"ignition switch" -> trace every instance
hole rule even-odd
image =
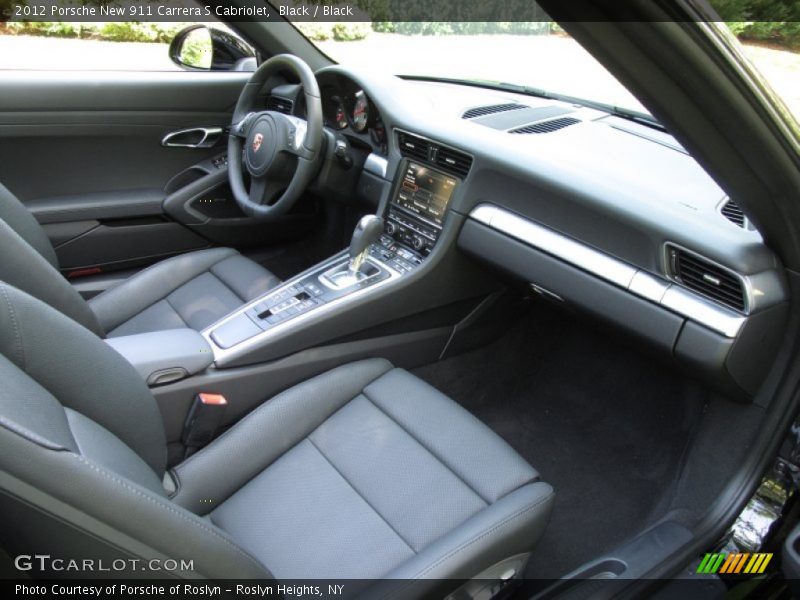
[[[334,154],[342,168],[346,170],[350,169],[353,165],[353,161],[349,153],[348,143],[342,139],[337,139],[335,143]]]

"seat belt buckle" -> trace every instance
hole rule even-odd
[[[227,401],[225,397],[219,394],[199,393],[195,398],[188,414],[184,427],[182,437],[182,443],[186,446],[190,453],[199,448],[208,444],[214,437],[222,422],[227,405]]]

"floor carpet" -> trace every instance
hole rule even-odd
[[[489,346],[414,370],[416,374],[459,402],[507,441],[542,474],[557,492],[552,519],[532,558],[526,577],[547,579],[559,577],[605,551],[613,548],[647,525],[656,509],[665,506],[692,432],[702,413],[705,398],[698,386],[677,375],[675,371],[616,338],[614,334],[561,311],[539,304],[508,332]]]

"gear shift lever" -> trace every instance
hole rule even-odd
[[[348,271],[353,276],[357,276],[360,271],[368,252],[370,245],[377,240],[380,234],[383,230],[383,219],[375,215],[366,215],[360,219],[353,233],[349,249],[349,256]]]

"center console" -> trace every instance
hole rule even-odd
[[[420,267],[434,248],[440,236],[447,209],[459,180],[436,169],[405,159],[400,166],[399,177],[383,219],[373,215],[365,216],[356,228],[350,249],[284,283],[264,296],[246,305],[203,332],[213,348],[217,366],[224,365],[227,356],[243,353],[251,345],[265,343],[271,334],[294,327],[301,327],[352,300],[407,275]]]
[[[457,179],[444,173],[412,161],[404,161],[403,166],[402,177],[389,206],[385,229],[387,235],[400,244],[407,247],[422,256],[427,256],[435,245],[441,232],[447,208],[458,183]]]

